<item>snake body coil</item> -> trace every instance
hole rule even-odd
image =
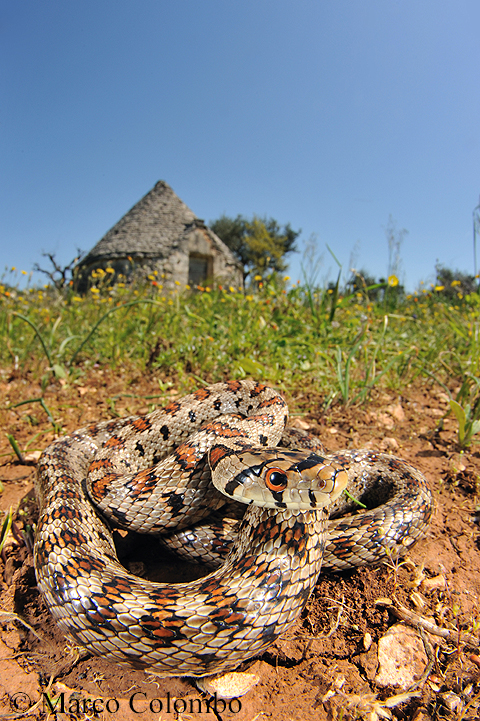
[[[54,442],[41,456],[36,480],[40,511],[34,554],[38,587],[61,630],[93,653],[135,667],[148,667],[165,676],[203,676],[227,670],[265,650],[296,621],[316,582],[326,542],[330,566],[340,568],[378,560],[384,550],[408,546],[424,533],[432,510],[432,498],[422,475],[401,460],[368,451],[345,451],[335,454],[322,454],[318,444],[297,452],[279,447],[287,420],[286,403],[271,388],[249,381],[215,384],[151,414],[92,425]],[[119,563],[108,525],[93,505],[120,525],[142,532],[177,533],[202,520],[226,502],[225,494],[248,505],[233,546],[221,567],[205,577],[189,583],[170,584],[154,583],[132,575]],[[326,524],[325,505],[336,498],[349,480],[362,488],[371,476],[394,492],[380,508]]]

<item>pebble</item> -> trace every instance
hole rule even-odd
[[[241,697],[247,693],[259,683],[260,677],[258,674],[249,672],[230,672],[218,676],[206,677],[196,679],[196,684],[199,689],[211,695],[217,695],[217,697],[228,699]]]
[[[385,635],[378,640],[378,654],[379,668],[375,680],[378,685],[399,687],[403,690],[407,689],[415,683],[422,675],[428,662],[422,640],[414,630],[402,623],[397,623],[389,629]]]

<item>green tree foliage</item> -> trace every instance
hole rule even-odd
[[[437,287],[443,287],[442,293],[446,296],[452,298],[457,297],[458,293],[465,295],[473,293],[478,290],[478,281],[474,276],[457,270],[454,271],[437,263],[435,267],[436,273],[436,283]]]
[[[250,276],[261,275],[264,279],[270,272],[282,272],[286,270],[285,254],[297,251],[295,242],[301,231],[294,231],[288,223],[282,227],[274,218],[262,218],[255,215],[249,220],[240,215],[234,218],[223,215],[219,219],[210,222],[209,226],[223,241],[232,251],[236,257],[243,265],[244,281]]]

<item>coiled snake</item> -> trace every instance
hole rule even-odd
[[[150,667],[163,676],[204,676],[230,669],[265,650],[296,621],[315,585],[325,549],[325,562],[332,567],[343,568],[376,561],[387,551],[407,547],[425,532],[432,510],[432,497],[423,476],[404,461],[371,451],[345,451],[326,455],[315,441],[295,433],[293,442],[305,446],[297,452],[277,445],[292,444],[292,432],[284,431],[288,415],[285,402],[273,389],[251,381],[234,381],[209,386],[150,414],[91,425],[54,442],[44,452],[38,465],[37,492],[40,508],[34,554],[38,586],[47,605],[62,631],[93,653],[136,667]],[[106,516],[121,526],[157,534],[176,533],[177,543],[189,545],[189,528],[229,501],[226,496],[247,505],[235,542],[221,567],[197,581],[175,584],[154,583],[131,574],[119,563]],[[380,507],[326,524],[325,506],[336,498],[349,480],[373,501],[386,500]]]

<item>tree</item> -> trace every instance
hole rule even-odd
[[[234,218],[223,215],[219,219],[210,222],[209,226],[231,250],[243,266],[244,282],[249,276],[260,275],[264,277],[270,272],[282,272],[286,270],[287,265],[284,259],[284,255],[297,250],[295,242],[301,231],[294,231],[288,223],[282,227],[274,218],[261,218],[255,215],[249,220],[240,215]]]
[[[458,293],[465,295],[473,293],[478,290],[477,281],[475,277],[467,273],[456,270],[452,270],[443,266],[437,261],[435,268],[436,272],[436,286],[443,288],[442,292],[446,297],[453,298],[458,297]]]
[[[41,268],[37,262],[34,266],[34,271],[44,273],[51,281],[57,290],[62,291],[69,283],[73,277],[73,270],[76,264],[83,254],[83,251],[77,249],[77,255],[68,265],[64,266],[60,265],[56,260],[54,253],[50,253],[42,252],[42,256],[49,259],[52,266],[49,270]]]

